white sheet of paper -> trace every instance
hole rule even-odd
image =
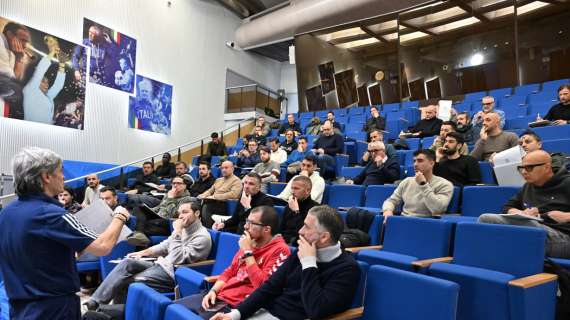
[[[525,181],[518,171],[517,166],[521,164],[524,151],[518,146],[516,146],[496,154],[493,159],[494,167],[493,167],[497,181],[500,186],[520,186],[524,185]]]
[[[159,189],[159,185],[158,185],[154,183],[148,182],[144,184],[150,187],[158,190]]]
[[[97,199],[89,206],[81,210],[74,215],[78,220],[80,222],[90,229],[98,234],[100,234],[104,232],[111,222],[113,218],[112,219],[113,212],[105,202],[101,199]],[[123,228],[119,237],[118,242],[126,239],[132,232],[127,226],[123,226]]]
[[[451,118],[451,113],[452,101],[450,100],[439,100],[438,105],[438,118],[444,121],[449,121]]]
[[[522,160],[522,155],[523,157],[524,153],[523,149],[519,146],[516,146],[498,153],[494,156],[493,161],[495,166],[500,165],[498,166],[507,164],[516,163],[520,164]]]

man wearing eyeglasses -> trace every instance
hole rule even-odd
[[[528,153],[522,160],[522,164],[517,168],[526,182],[520,191],[503,206],[503,214],[484,214],[480,216],[478,221],[483,223],[506,224],[518,225],[542,228],[547,232],[546,255],[550,257],[563,258],[570,258],[570,175],[564,167],[554,174],[552,167],[550,155],[542,149]]]
[[[475,131],[479,131],[484,124],[484,116],[489,113],[493,112],[497,113],[500,117],[500,128],[502,129],[505,124],[505,113],[501,110],[495,109],[495,101],[494,97],[490,96],[482,97],[482,110],[478,112],[473,116],[472,123]]]
[[[370,141],[370,142],[374,142],[378,141],[380,142],[384,142],[383,131],[378,129],[374,129],[369,133]],[[359,163],[360,166],[365,166],[371,161],[373,161],[374,157],[367,151],[365,151]],[[385,149],[386,155],[390,158],[396,156],[397,156],[396,150],[392,144],[385,144]]]
[[[233,258],[231,264],[220,276],[207,294],[197,294],[186,297],[176,302],[185,306],[205,319],[209,319],[217,312],[226,312],[235,307],[260,286],[279,268],[290,255],[290,250],[281,236],[277,234],[279,219],[275,210],[268,206],[261,206],[253,209],[245,221],[245,231],[239,241],[240,248]]]
[[[370,185],[379,185],[392,183],[399,179],[400,175],[400,167],[398,159],[394,157],[389,158],[386,154],[384,142],[376,141],[378,142],[372,142],[368,144],[368,152],[373,160],[369,162],[359,175],[354,178],[354,180],[346,180],[347,184],[354,184],[367,186]]]

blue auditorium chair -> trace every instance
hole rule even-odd
[[[524,105],[504,105],[506,106],[501,106],[500,110],[504,111],[506,119],[511,119],[516,118],[527,117],[528,115],[528,106]]]
[[[560,80],[556,80],[545,82],[542,85],[542,91],[551,92],[552,92],[556,93],[559,87],[564,84],[570,83],[570,79],[558,79]]]
[[[534,103],[529,105],[528,109],[528,113],[530,116],[537,117],[538,114],[542,117],[543,117],[547,114],[550,109],[555,103],[551,102],[544,102],[540,103]]]
[[[345,207],[356,207],[361,206],[364,196],[365,187],[358,185],[344,185],[339,184],[335,185],[331,185],[329,191],[328,205],[334,208]]]
[[[419,108],[420,105],[418,100],[414,100],[416,101],[408,101],[402,102],[402,108],[405,109],[415,108]]]
[[[381,210],[383,203],[386,199],[390,197],[396,188],[396,186],[391,184],[387,184],[385,185],[372,185],[367,187],[365,193],[365,198],[364,205],[365,209],[377,209]]]
[[[300,113],[299,118],[300,119],[310,119],[314,116],[314,112],[302,112],[304,113]]]
[[[371,265],[383,265],[400,269],[412,271],[419,269],[423,270],[424,260],[440,258],[449,256],[450,251],[452,228],[452,223],[437,219],[399,216],[391,216],[386,220],[384,231],[384,241],[380,248],[375,247],[365,248],[358,251],[357,259],[365,262]]]
[[[173,301],[142,283],[134,283],[129,286],[125,309],[125,320],[163,320],[167,306],[171,304]]]
[[[542,142],[542,148],[546,151],[553,153],[551,152],[561,152],[567,154],[565,155],[570,155],[570,139],[566,139],[565,139],[546,140]]]
[[[497,102],[501,99],[505,97],[510,96],[512,93],[512,88],[510,87],[506,88],[501,88],[490,90],[488,95],[494,97]]]
[[[349,119],[348,124],[353,123],[357,123],[364,124],[366,121],[366,116],[363,114],[359,115],[349,115]],[[348,129],[347,130],[348,132]]]
[[[335,120],[336,118],[336,117],[345,116],[349,115],[347,109],[343,108],[339,109],[335,109],[331,111],[335,114]]]
[[[392,103],[388,104],[384,104],[383,109],[382,111],[387,113],[390,112],[395,112],[400,110],[400,104],[398,103]]]
[[[509,199],[517,193],[520,188],[518,187],[500,186],[465,186],[462,193],[461,216],[447,215],[442,216],[442,219],[450,221],[467,221],[472,222],[476,221],[479,216],[484,213],[501,213],[504,205]]]
[[[349,117],[356,115],[363,115],[364,113],[364,108],[358,107],[352,107],[348,108],[348,113],[347,113]]]
[[[479,161],[479,164],[481,176],[481,181],[483,184],[487,184],[496,185],[497,183],[495,178],[494,173],[493,167],[490,162],[486,161]]]
[[[510,106],[516,106],[525,105],[527,97],[526,96],[518,95],[515,95],[507,97],[501,99],[499,104],[501,108],[504,108]]]
[[[465,94],[464,98],[464,102],[469,102],[480,101],[483,97],[487,95],[485,91],[482,91],[478,92],[474,92]]]
[[[563,125],[559,126],[551,126],[535,128],[533,130],[540,136],[542,140],[553,140],[557,139],[570,137],[570,125]]]
[[[539,93],[530,95],[528,96],[527,101],[529,105],[540,104],[545,104],[549,103],[553,105],[557,103],[558,96],[556,90],[552,92],[548,91],[543,91]]]
[[[459,223],[456,228],[453,257],[450,263],[435,262],[428,269],[428,275],[458,283],[461,289],[458,307],[458,318],[465,320],[548,320],[554,319],[557,287],[556,276],[542,273],[545,250],[546,232],[539,228],[504,225],[472,223]]]
[[[345,167],[347,167],[349,164],[349,155],[343,154],[337,154],[335,157],[335,174],[336,176],[340,176],[342,172],[342,168]]]
[[[240,235],[226,232],[220,232],[217,238],[218,239],[217,244],[215,259],[213,260],[210,259],[186,265],[185,267],[197,270],[206,275],[216,275],[221,273],[228,266],[229,266],[234,255],[239,249],[239,244],[238,244]]]
[[[421,149],[429,149],[433,143],[436,138],[436,136],[430,136],[432,137],[428,137],[422,138],[421,145]]]
[[[353,179],[357,176],[363,171],[364,167],[342,167],[340,176],[344,177],[347,179]]]
[[[453,191],[452,199],[451,199],[447,209],[446,212],[447,213],[451,214],[455,214],[460,212],[460,204],[461,188],[457,186],[454,186]]]
[[[460,287],[454,282],[429,277],[424,275],[377,265],[369,268],[366,284],[364,307],[351,309],[330,319],[352,319],[356,318],[366,320],[455,320]]]
[[[530,94],[535,94],[539,92],[540,90],[540,84],[536,83],[537,84],[528,84],[515,87],[514,94],[520,96],[526,96]]]
[[[276,196],[277,195],[281,193],[285,188],[287,184],[285,183],[280,182],[276,182],[274,183],[269,183],[268,190],[268,194]]]
[[[407,138],[405,141],[410,149],[408,150],[415,151],[420,149],[420,143],[421,139],[419,138]]]
[[[166,309],[164,320],[201,320],[202,318],[194,313],[184,306],[179,304],[170,304]]]
[[[455,104],[453,107],[458,113],[465,112],[471,113],[472,109],[472,103],[470,102],[460,102],[462,103]]]
[[[532,122],[536,120],[536,115],[531,115],[529,116],[513,118],[507,118],[506,121],[504,129],[523,129],[528,128],[528,123]]]

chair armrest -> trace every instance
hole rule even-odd
[[[177,267],[183,266],[186,267],[193,267],[209,265],[213,265],[215,262],[215,260],[202,260],[204,261],[194,262],[196,263],[187,264],[177,265]]]
[[[354,253],[356,253],[362,250],[369,249],[374,250],[378,250],[382,249],[382,245],[376,245],[374,246],[367,246],[359,247],[345,248],[345,250]]]
[[[437,262],[448,263],[452,262],[453,258],[454,257],[440,257],[438,258],[429,259],[421,260],[417,260],[412,262],[412,266],[419,268],[424,268],[428,267],[432,264]]]
[[[509,281],[508,285],[517,287],[524,288],[524,289],[533,287],[549,282],[557,280],[557,275],[553,274],[545,273],[537,274],[517,279]]]
[[[220,275],[215,275],[217,276],[208,276],[204,278],[204,281],[210,283],[214,283],[218,280],[219,276]]]
[[[328,320],[344,320],[355,319],[360,317],[363,315],[364,307],[360,307],[356,308],[350,309],[344,312],[336,314],[332,316],[325,318]]]

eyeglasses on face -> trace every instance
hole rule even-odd
[[[263,227],[266,225],[260,223],[254,222],[248,219],[246,219],[245,224],[246,225],[253,225]]]
[[[175,185],[181,185],[185,183],[181,182],[173,182],[170,184]]]
[[[535,167],[541,166],[547,164],[545,163],[539,163],[537,164],[533,164],[523,165],[517,166],[517,170],[521,173],[523,172],[523,170],[530,173],[531,172],[533,171]]]

